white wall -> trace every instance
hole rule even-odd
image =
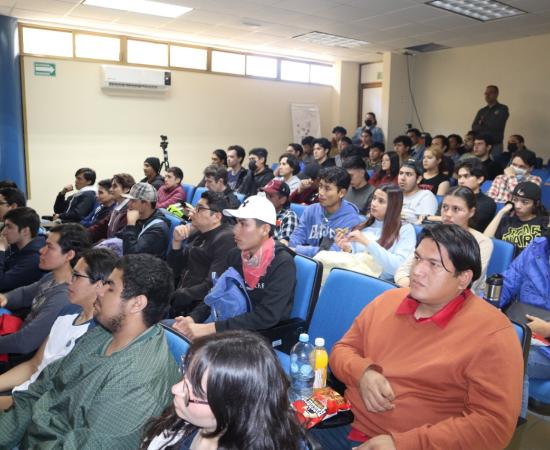
[[[127,172],[142,178],[142,162],[146,156],[157,156],[162,159],[159,134],[168,134],[170,163],[181,167],[185,174],[185,181],[195,183],[200,180],[202,169],[209,163],[212,150],[239,143],[248,150],[256,146],[266,147],[270,152],[269,163],[274,162],[292,139],[290,103],[313,103],[319,106],[321,113],[321,127],[323,134],[329,135],[335,119],[332,109],[333,87],[309,85],[210,74],[172,71],[172,89],[165,95],[145,96],[119,96],[107,95],[100,90],[100,64],[90,62],[50,60],[44,58],[24,57],[25,90],[31,205],[42,214],[51,213],[55,196],[62,186],[74,180],[74,172],[78,167],[91,166],[98,172],[98,179],[111,177],[115,172]],[[57,77],[40,77],[33,74],[33,61],[51,61],[57,64]]]
[[[419,114],[424,127],[427,131],[448,134],[454,132],[462,135],[470,129],[472,121],[478,109],[484,105],[483,92],[487,84],[497,84],[500,89],[499,101],[509,106],[510,115],[505,132],[505,140],[511,134],[519,134],[523,135],[529,148],[535,151],[546,160],[550,155],[550,147],[548,143],[548,126],[550,122],[550,89],[549,84],[550,62],[550,34],[476,46],[445,50],[413,57],[413,87]],[[415,117],[413,124],[419,125]]]

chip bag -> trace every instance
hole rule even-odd
[[[293,402],[292,406],[296,413],[298,420],[306,429],[310,429],[322,421],[330,418],[342,411],[350,410],[351,406],[345,398],[333,389],[329,387],[325,387],[314,392],[312,396],[304,400],[300,399]]]

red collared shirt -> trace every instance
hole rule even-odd
[[[420,303],[409,295],[402,301],[396,311],[396,315],[404,315],[408,314],[412,315],[417,322],[422,323],[428,323],[432,322],[437,326],[442,329],[444,328],[462,307],[467,298],[471,295],[470,289],[466,289],[431,317],[419,318],[415,318],[414,315]]]

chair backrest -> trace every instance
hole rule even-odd
[[[0,308],[0,315],[9,315],[13,314],[9,310],[4,308]]]
[[[321,291],[315,307],[309,328],[310,340],[319,337],[324,337],[326,350],[330,353],[335,343],[340,340],[350,327],[353,321],[365,306],[378,296],[385,291],[397,287],[391,283],[359,273],[335,267],[330,273]]]
[[[191,202],[192,206],[195,206],[197,204],[201,197],[202,193],[204,193],[208,189],[204,187],[197,187],[194,192],[194,194]]]
[[[319,294],[321,283],[323,267],[320,262],[301,255],[296,255],[294,258],[296,269],[296,283],[293,306],[290,317],[293,318],[299,318],[305,321],[308,326]]]
[[[436,195],[436,201],[437,199],[438,206],[442,204],[443,198],[445,196],[440,195]]]
[[[307,205],[298,204],[294,203],[291,203],[290,208],[293,212],[294,211],[297,215],[299,219],[302,215]]]
[[[185,192],[186,196],[186,202],[190,202],[192,200],[194,191],[195,190],[195,186],[186,183],[182,183],[181,185],[183,188]]]
[[[483,182],[480,187],[480,191],[484,193],[488,193],[487,192],[490,188],[492,184],[492,180],[487,180]]]
[[[528,358],[528,355],[531,343],[531,331],[529,327],[525,324],[520,323],[512,321],[514,327],[519,339],[522,349],[523,356],[524,362],[524,370],[525,370]]]
[[[493,238],[493,251],[488,264],[487,272],[487,276],[495,274],[500,274],[504,273],[509,266],[512,261],[514,256],[515,248],[513,244],[500,240]]]
[[[424,227],[422,225],[416,224],[414,226],[417,240]]]
[[[548,178],[543,184],[541,187],[542,193],[542,199],[541,199],[543,204],[547,210],[550,210],[550,178]]]
[[[170,351],[175,360],[178,367],[182,364],[183,358],[186,354],[191,344],[189,340],[184,336],[169,326],[161,323],[161,327],[163,328],[167,343]]]
[[[241,193],[234,192],[234,194],[237,198],[241,204],[242,204],[245,199],[245,195]]]
[[[182,222],[179,218],[178,218],[171,214],[167,212],[164,212],[164,215],[170,222],[169,236],[168,243],[168,252],[171,247],[172,240],[173,238],[173,234],[175,227],[183,223]]]
[[[505,205],[505,203],[496,203],[496,205],[495,214],[499,212]]]

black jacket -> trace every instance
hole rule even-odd
[[[157,191],[161,188],[160,187],[164,184],[164,179],[161,175],[157,174],[153,179],[153,180],[149,182],[147,178],[147,177],[144,178],[139,182],[148,183],[154,186]]]
[[[248,172],[245,168],[241,167],[237,175],[236,181],[233,184],[229,179],[229,175],[228,178],[228,184],[230,188],[234,191],[238,191],[242,183]],[[231,173],[231,169],[229,167],[228,170],[228,174]]]
[[[235,195],[231,189],[231,188],[227,187],[225,191],[223,193],[228,203],[229,207],[229,209],[237,209],[240,205],[241,204],[239,200]]]
[[[256,195],[261,187],[263,187],[270,181],[274,178],[273,172],[269,167],[265,167],[263,171],[258,174],[254,174],[251,170],[249,170],[242,183],[240,188],[239,188],[238,192],[243,194],[247,197],[249,196]]]
[[[87,190],[82,192],[78,192],[71,196],[65,199],[65,195],[61,191],[57,196],[54,205],[54,213],[59,214],[59,218],[63,221],[72,222],[79,222],[91,212],[95,205],[96,195],[95,191],[91,190]]]
[[[217,332],[237,329],[258,330],[270,329],[281,321],[289,318],[293,302],[296,279],[296,272],[294,260],[287,247],[276,243],[275,256],[265,274],[254,288],[248,290],[252,308],[251,312],[226,320],[215,322]],[[241,253],[240,249],[236,248],[229,252],[227,259],[228,265],[234,268],[243,276]],[[191,315],[196,322],[198,317],[203,321],[208,317],[210,310],[206,304],[202,303],[195,309]]]
[[[0,251],[0,292],[6,292],[22,286],[29,285],[40,279],[45,273],[39,269],[39,251],[45,244],[45,236],[39,235],[29,242],[26,246],[19,250],[15,245],[11,245],[6,251]]]
[[[187,315],[202,301],[213,285],[212,280],[213,276],[219,277],[227,268],[227,253],[236,246],[231,225],[224,224],[219,227],[205,233],[198,232],[190,237],[187,246],[179,250],[170,250],[167,257],[167,261],[175,275],[179,279],[178,286],[172,297],[172,304],[170,316]]]
[[[151,254],[160,258],[164,259],[166,254],[169,240],[169,229],[170,231],[169,221],[160,210],[157,210],[147,219],[143,221],[138,220],[136,225],[128,225],[116,236],[122,239],[123,243],[123,255],[130,254],[144,253]],[[151,224],[154,220],[155,223]]]

